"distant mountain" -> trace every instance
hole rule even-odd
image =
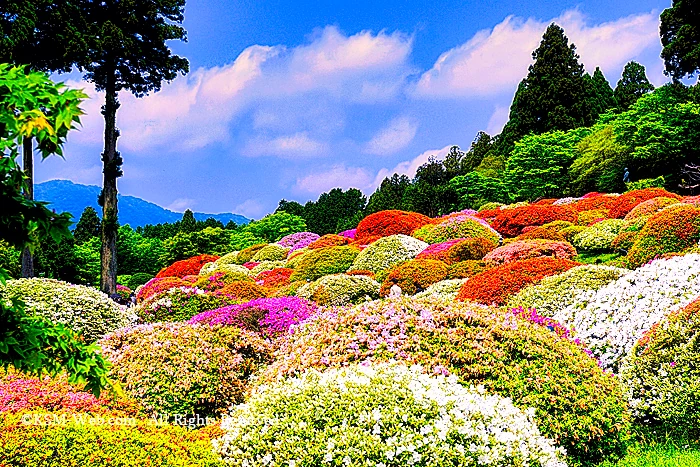
[[[97,202],[101,188],[97,186],[77,184],[67,180],[52,180],[35,185],[35,199],[50,202],[49,208],[59,212],[70,212],[74,217],[74,222],[78,221],[83,210],[88,206],[92,206],[101,217],[101,209]],[[134,196],[118,195],[119,224],[124,225],[128,224],[134,228],[145,225],[179,221],[182,217],[182,213],[172,211]],[[250,219],[237,214],[227,213],[213,214],[194,212],[194,218],[203,221],[211,216],[225,224],[232,220],[239,225],[249,223]]]

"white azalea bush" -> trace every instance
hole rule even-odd
[[[577,249],[590,251],[610,249],[613,242],[625,223],[623,219],[608,219],[594,224],[574,236],[572,242]]]
[[[423,291],[413,296],[419,299],[434,297],[438,299],[447,300],[455,300],[460,289],[467,279],[447,279],[435,283],[431,285]]]
[[[244,266],[226,262],[222,263],[218,263],[218,261],[207,263],[200,269],[199,276],[209,276],[213,274],[218,271],[223,272],[233,273],[237,273],[245,275],[250,275],[250,271]]]
[[[563,450],[555,447],[552,441],[542,436],[533,419],[533,410],[519,410],[507,398],[486,394],[483,389],[462,387],[453,377],[425,375],[421,368],[390,364],[357,365],[324,371],[309,370],[297,377],[258,387],[246,403],[236,406],[222,421],[223,437],[213,441],[215,450],[229,465],[250,467],[265,466],[376,466],[383,467],[463,465],[566,467]]]
[[[393,266],[400,263],[414,258],[421,252],[427,248],[430,244],[406,235],[398,234],[381,238],[371,244],[359,253],[352,265],[351,270],[368,270],[375,273],[388,269]]]
[[[256,252],[252,259],[253,262],[274,261],[285,260],[290,249],[290,248],[285,246],[273,243],[266,246]]]
[[[6,302],[14,298],[21,299],[25,304],[28,312],[52,322],[64,324],[75,332],[82,333],[86,341],[93,342],[108,333],[134,323],[137,319],[136,314],[125,307],[119,305],[102,292],[89,287],[46,278],[9,280],[5,285],[0,285],[0,298]]]
[[[380,283],[370,277],[361,275],[355,275],[338,274],[334,275],[327,275],[311,283],[304,285],[297,290],[296,295],[313,301],[320,305],[327,306],[341,306],[360,303],[365,301],[372,300],[379,298]]]
[[[602,265],[581,265],[559,274],[546,277],[536,284],[526,287],[510,298],[508,302],[508,307],[515,308],[522,306],[524,308],[535,308],[540,316],[552,317],[561,309],[574,303],[579,293],[587,291],[594,291],[623,276],[631,271],[626,269]]]
[[[262,261],[257,265],[253,267],[250,271],[251,276],[256,276],[262,272],[267,271],[273,270],[273,269],[286,267],[286,261],[282,260],[273,261],[269,261],[265,260],[267,261]]]
[[[654,261],[629,273],[597,290],[581,292],[574,299],[572,304],[562,308],[551,317],[567,326],[576,330],[575,336],[583,342],[600,361],[604,368],[617,372],[621,359],[628,354],[637,340],[656,323],[669,313],[685,306],[700,294],[700,254],[690,254]]]

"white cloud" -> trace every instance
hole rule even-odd
[[[592,70],[599,65],[604,72],[609,72],[635,57],[649,47],[658,45],[658,16],[655,12],[629,16],[610,22],[590,26],[585,16],[579,10],[571,10],[549,21],[540,21],[532,18],[526,19],[510,16],[490,30],[482,30],[466,43],[442,54],[431,69],[422,75],[415,89],[415,95],[423,97],[442,98],[488,96],[505,92],[512,93],[516,85],[527,73],[527,68],[532,62],[532,51],[537,47],[546,28],[553,21],[563,27],[567,36],[576,46],[582,61]]]
[[[392,169],[388,169],[384,168],[379,171],[376,176],[373,185],[373,189],[380,185],[384,178],[393,176],[393,174],[406,175],[410,178],[415,177],[418,168],[422,165],[428,162],[429,158],[433,157],[437,160],[442,160],[447,154],[452,146],[451,144],[440,149],[434,149],[425,151],[413,159],[408,161],[401,162]]]
[[[187,209],[193,209],[196,203],[195,199],[187,198],[178,198],[171,203],[167,206],[165,208],[172,211],[179,212],[183,212]]]
[[[344,189],[353,188],[358,188],[366,193],[368,189],[371,191],[375,177],[368,169],[355,167],[347,167],[343,164],[337,164],[323,171],[310,174],[304,177],[297,178],[294,189],[299,192],[311,193],[315,195],[328,191],[334,188],[340,188]]]
[[[406,117],[400,117],[391,121],[387,127],[382,130],[366,144],[364,152],[375,155],[391,155],[407,147],[413,140],[417,131],[417,124]]]
[[[242,155],[252,157],[267,155],[271,155],[286,158],[300,158],[317,156],[322,155],[328,151],[328,144],[313,139],[305,132],[301,132],[290,135],[282,136],[273,139],[257,138],[248,142],[242,152]]]
[[[493,113],[489,119],[486,129],[486,133],[492,136],[496,135],[500,133],[507,122],[509,118],[509,109],[507,106],[497,105],[496,106]]]
[[[253,199],[249,199],[238,205],[231,212],[237,213],[249,218],[254,219],[258,219],[264,215],[267,212],[265,208],[258,200]]]

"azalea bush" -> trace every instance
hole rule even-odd
[[[458,239],[453,239],[443,242],[430,245],[417,255],[415,259],[427,259],[438,260],[446,262],[449,262],[448,256],[448,252],[451,247],[462,241],[467,239],[461,238],[456,238]]]
[[[250,261],[258,262],[267,261],[274,261],[285,260],[290,249],[290,248],[277,244],[269,244],[257,251]]]
[[[579,199],[577,199],[569,206],[579,212],[595,210],[604,210],[609,211],[617,203],[618,195],[603,195],[595,194],[595,196],[585,196]]]
[[[627,388],[633,413],[640,420],[662,423],[672,430],[682,427],[696,433],[700,430],[700,388],[697,383],[700,377],[700,297],[683,308],[670,313],[658,323],[651,327],[633,347],[630,354],[622,361],[621,376]]]
[[[611,249],[613,242],[626,221],[618,219],[608,219],[594,224],[574,236],[572,242],[576,248],[587,251],[606,250]]]
[[[379,239],[370,245],[359,253],[350,267],[355,270],[366,270],[376,273],[388,269],[397,264],[414,258],[428,247],[428,244],[415,238],[404,235],[393,235]]]
[[[356,231],[355,238],[360,239],[378,236],[382,237],[400,234],[409,235],[418,228],[430,223],[434,220],[422,214],[397,210],[387,210],[371,214],[363,219],[358,225]]]
[[[485,221],[471,215],[463,214],[462,215],[450,217],[436,224],[429,224],[413,232],[413,236],[430,244],[439,243],[458,238],[483,238],[497,244],[500,242],[500,235]]]
[[[490,225],[503,236],[514,237],[520,235],[525,227],[532,226],[540,226],[554,221],[561,220],[575,223],[577,219],[577,212],[568,206],[552,206],[530,205],[519,207],[500,210],[498,214]]]
[[[188,275],[198,275],[203,265],[210,262],[216,261],[220,257],[211,255],[204,254],[187,259],[174,262],[174,263],[160,271],[156,276],[157,278],[170,277],[179,277],[181,278]]]
[[[388,295],[393,284],[397,284],[405,294],[412,295],[425,289],[432,284],[446,278],[448,274],[448,266],[442,261],[426,259],[416,259],[395,266],[390,270],[388,275],[382,284],[380,291],[380,296],[384,297]]]
[[[389,467],[411,465],[517,465],[565,467],[564,453],[539,432],[531,411],[518,409],[508,399],[487,393],[481,388],[464,388],[453,378],[424,375],[420,367],[384,365],[354,366],[322,372],[311,370],[285,381],[257,388],[247,403],[234,408],[221,424],[225,435],[214,441],[215,451],[230,465],[242,466],[293,465],[378,465]]]
[[[217,261],[205,264],[201,269],[198,275],[201,276],[209,276],[217,271],[224,272],[238,273],[244,275],[249,275],[250,271],[246,268],[244,266],[230,263],[227,262],[221,263],[217,260]]]
[[[320,237],[318,234],[310,232],[300,232],[288,235],[275,242],[279,245],[290,248],[290,253],[300,249],[306,247],[313,242],[319,239]]]
[[[190,285],[190,282],[189,282],[177,277],[166,277],[162,278],[154,278],[149,281],[140,288],[138,290],[136,296],[138,304],[139,303],[153,296],[163,292],[171,288],[181,287]]]
[[[577,295],[582,291],[594,291],[625,275],[629,270],[610,266],[596,265],[582,265],[570,269],[560,274],[546,277],[534,284],[526,287],[508,299],[507,304],[509,308],[523,307],[527,309],[534,308],[542,316],[551,317],[555,315],[558,310],[574,303]]]
[[[233,301],[239,302],[251,300],[258,298],[262,298],[267,296],[267,291],[261,285],[248,281],[235,281],[221,288],[217,295],[228,304]]]
[[[321,237],[308,245],[308,249],[316,249],[333,246],[339,246],[346,245],[350,243],[350,239],[344,236],[332,234],[326,234]]]
[[[489,268],[485,262],[476,260],[466,260],[450,265],[448,271],[448,278],[453,279],[459,279],[472,277],[484,271]]]
[[[569,242],[562,242],[547,240],[520,240],[497,248],[483,257],[483,261],[494,265],[498,265],[520,260],[542,257],[552,257],[562,259],[571,259],[575,257],[577,253],[575,248]]]
[[[576,262],[564,259],[558,259],[546,257],[515,261],[492,268],[478,274],[468,279],[462,287],[456,300],[470,300],[486,304],[504,305],[510,297],[526,286],[536,282],[546,277],[564,272],[581,264]]]
[[[245,273],[236,270],[232,271],[215,271],[204,276],[200,275],[197,281],[192,285],[207,292],[211,292],[219,290],[235,281],[247,281],[251,282],[254,280],[248,275],[247,270]]]
[[[574,299],[572,304],[559,309],[552,317],[567,326],[576,330],[576,335],[594,354],[605,368],[614,371],[618,370],[621,359],[628,354],[637,340],[656,323],[669,313],[683,307],[700,294],[700,254],[690,254],[656,261],[628,273],[620,278],[596,290],[580,292]]]
[[[605,209],[598,209],[596,210],[591,210],[579,212],[578,217],[577,224],[579,225],[588,226],[595,223],[609,218],[609,211]]]
[[[483,238],[468,238],[450,247],[447,253],[447,263],[454,263],[471,260],[481,260],[490,252],[497,248],[498,244],[491,239]]]
[[[661,188],[646,188],[648,189],[635,190],[625,193],[614,200],[616,201],[610,205],[610,217],[615,218],[623,218],[638,205],[647,200],[659,197],[669,198],[673,199],[680,200],[681,196],[667,191]]]
[[[263,272],[285,267],[288,264],[283,260],[279,261],[262,261],[259,263],[250,263],[255,265],[250,269],[250,273],[253,277]]]
[[[25,279],[9,280],[5,285],[0,284],[0,299],[9,304],[14,299],[21,299],[25,304],[25,309],[28,314],[43,318],[53,323],[60,323],[77,333],[82,333],[86,341],[91,342],[116,329],[133,323],[137,317],[129,309],[116,303],[105,294],[95,289],[80,285],[76,285],[52,279],[38,278]]]
[[[464,385],[483,385],[488,391],[511,399],[521,409],[534,408],[537,422],[543,434],[565,448],[573,463],[599,461],[607,457],[615,457],[624,452],[628,435],[628,409],[622,388],[617,378],[604,372],[580,346],[540,325],[506,311],[483,307],[475,304],[435,300],[419,300],[404,296],[400,299],[374,301],[351,307],[325,310],[309,318],[282,345],[278,359],[264,371],[264,381],[276,381],[278,377],[302,374],[308,368],[338,368],[352,363],[398,361],[408,364],[420,364],[428,374],[453,374]]]
[[[334,247],[327,247],[315,250],[311,250],[304,254],[304,255],[294,267],[295,271],[290,277],[290,281],[303,280],[314,280],[326,275],[344,272],[349,269],[360,252],[356,247],[350,246],[338,246]]]
[[[664,196],[650,199],[639,204],[634,208],[625,216],[625,220],[629,220],[652,215],[661,210],[669,206],[680,203],[680,202],[677,198],[662,197]]]
[[[560,232],[565,226],[548,227],[555,223],[550,223],[535,228],[521,234],[516,238],[519,240],[532,240],[537,239],[559,241],[566,241],[566,237]],[[563,222],[567,227],[574,224],[567,222]]]
[[[433,298],[444,300],[455,300],[458,293],[466,279],[445,279],[431,285],[425,290],[413,296],[418,299]]]
[[[266,243],[260,243],[253,245],[244,249],[237,253],[236,258],[236,263],[241,265],[251,261],[257,252],[264,248],[269,244]]]
[[[340,306],[359,303],[369,300],[375,299],[379,297],[380,283],[368,276],[360,275],[337,274],[325,276],[309,284],[302,285],[296,292],[298,296],[311,300],[320,305],[327,306]]]
[[[271,347],[260,337],[234,326],[214,326],[184,323],[154,323],[118,330],[100,341],[103,353],[113,365],[110,371],[110,378],[119,383],[126,394],[139,401],[148,414],[158,413],[209,416],[218,416],[232,404],[242,402],[249,378],[263,366],[271,362]]]
[[[255,278],[256,283],[264,287],[275,289],[284,286],[289,285],[291,276],[295,270],[288,268],[276,268],[274,269],[264,271],[258,274]]]
[[[236,298],[229,295],[209,293],[195,287],[183,286],[170,289],[152,296],[138,305],[135,309],[140,321],[147,323],[166,321],[184,321],[203,311],[221,307],[236,302]]]
[[[567,241],[571,243],[575,237],[575,236],[584,231],[589,227],[585,226],[573,225],[568,227],[563,228],[560,232],[565,239]]]

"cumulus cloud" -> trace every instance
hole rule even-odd
[[[437,160],[443,160],[452,146],[451,144],[440,149],[433,149],[425,151],[414,158],[410,160],[401,162],[391,169],[384,168],[379,171],[376,176],[372,187],[375,188],[380,185],[383,179],[387,177],[391,177],[393,174],[406,175],[410,178],[415,177],[418,168],[427,162],[432,156]]]
[[[171,203],[167,206],[165,208],[172,211],[179,212],[183,212],[187,209],[192,209],[196,203],[195,199],[187,198],[178,198]]]
[[[571,10],[549,21],[540,21],[532,18],[526,19],[510,16],[490,30],[482,30],[465,43],[442,54],[430,70],[423,73],[415,88],[415,96],[439,98],[490,96],[505,92],[511,93],[520,80],[526,75],[528,66],[532,63],[532,51],[537,47],[546,28],[553,21],[564,28],[567,36],[576,46],[582,61],[594,70],[597,65],[605,72],[620,66],[650,47],[658,44],[658,16],[655,12],[630,16],[606,23],[590,25],[585,16],[578,10]]]
[[[407,117],[400,117],[391,121],[387,127],[382,130],[365,145],[365,153],[376,155],[391,155],[407,147],[413,140],[417,131],[417,124],[413,122]]]
[[[267,212],[265,208],[258,200],[254,199],[248,199],[245,201],[235,206],[231,212],[238,213],[246,217],[253,219],[259,219]]]
[[[507,122],[509,117],[509,107],[501,105],[496,105],[494,111],[489,119],[485,132],[492,136],[496,135],[500,133]]]
[[[249,141],[242,152],[242,155],[251,157],[267,155],[289,158],[310,157],[322,155],[328,151],[328,144],[315,140],[309,137],[308,133],[304,132],[300,132],[294,134],[281,136],[271,139],[259,138]]]

